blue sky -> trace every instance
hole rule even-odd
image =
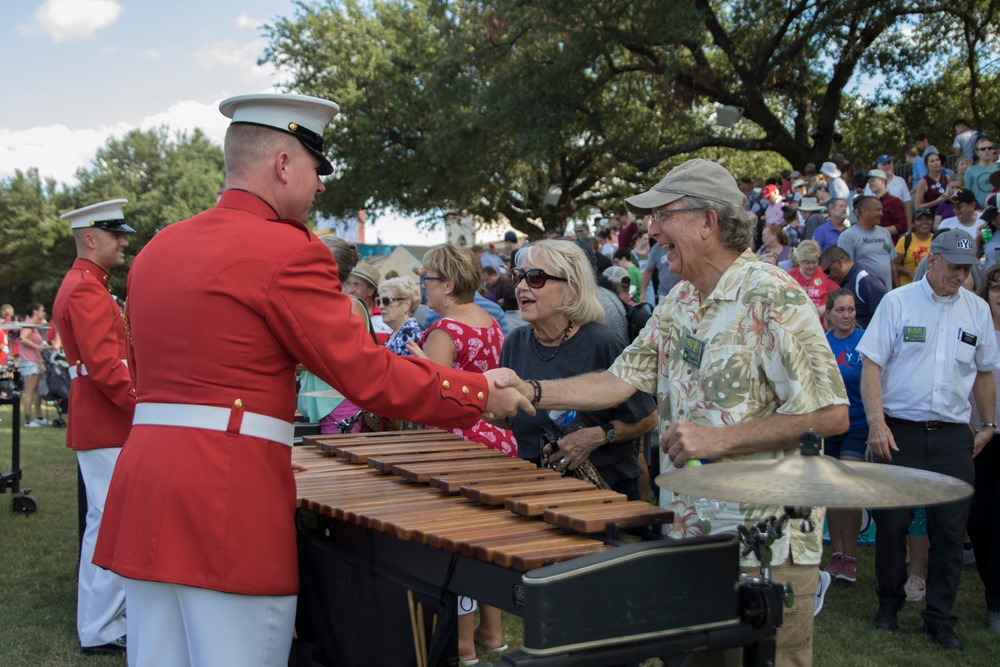
[[[189,130],[199,126],[219,145],[228,122],[217,110],[219,100],[235,94],[270,91],[282,81],[281,73],[256,64],[266,45],[260,25],[294,13],[292,0],[170,0],[162,3],[145,0],[10,0],[0,3],[0,90],[4,91],[0,112],[0,179],[32,167],[60,182],[72,183],[75,169],[89,164],[95,152],[111,135],[120,136],[135,126],[146,129],[166,124],[173,130]],[[379,230],[385,242],[431,243],[435,242],[408,232],[409,223],[384,219]]]

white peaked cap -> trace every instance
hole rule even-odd
[[[322,161],[320,175],[332,174],[332,166],[323,151],[323,136],[325,128],[339,112],[339,106],[334,102],[315,97],[289,94],[278,94],[265,93],[243,95],[227,98],[220,103],[220,112],[234,123],[243,123],[259,125],[276,129],[296,136],[305,147]]]
[[[66,213],[61,216],[62,219],[71,221],[71,229],[89,228],[94,227],[116,232],[135,233],[134,229],[125,224],[123,208],[128,204],[128,199],[114,199],[80,208]]]

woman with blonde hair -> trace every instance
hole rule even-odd
[[[513,331],[504,346],[501,363],[529,382],[569,377],[592,371],[607,369],[625,347],[624,342],[603,324],[604,312],[597,297],[595,279],[587,257],[574,243],[560,240],[545,240],[521,249],[517,257],[519,267],[511,271],[522,319],[529,325]],[[655,402],[650,394],[637,391],[629,400],[614,408],[570,415],[540,412],[533,417],[522,413],[511,419],[521,458],[571,474],[586,463],[594,468],[605,486],[620,492],[632,499],[638,499],[638,480],[642,473],[638,460],[641,438],[656,426]]]
[[[384,322],[392,329],[392,333],[385,346],[395,353],[402,356],[411,356],[406,347],[411,340],[418,342],[423,332],[414,316],[421,303],[420,288],[414,280],[406,277],[394,277],[383,280],[379,285],[376,301],[380,308]]]
[[[839,286],[826,276],[819,267],[819,259],[822,252],[818,243],[811,240],[804,240],[794,249],[793,254],[798,266],[787,271],[803,288],[817,310],[821,323],[825,326],[825,315],[828,295]]]

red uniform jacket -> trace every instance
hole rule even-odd
[[[72,381],[68,408],[67,446],[76,451],[123,446],[130,431],[136,398],[129,372],[123,361],[126,357],[126,344],[122,312],[108,290],[108,274],[103,268],[87,260],[77,259],[65,277],[54,301],[52,322],[60,336],[67,360],[80,374]]]
[[[296,405],[294,368],[298,361],[353,402],[387,417],[466,428],[477,421],[486,405],[487,384],[483,375],[452,370],[426,361],[400,357],[373,342],[359,320],[351,316],[351,300],[341,290],[331,252],[302,224],[276,220],[274,211],[260,199],[244,191],[226,190],[216,208],[163,229],[137,256],[130,269],[126,307],[129,363],[140,403],[192,404],[230,409],[230,424],[241,421],[241,410],[291,422]],[[125,577],[181,584],[240,594],[284,595],[297,593],[298,583],[294,513],[296,496],[288,445],[232,431],[135,424],[119,458],[108,495],[94,562]]]

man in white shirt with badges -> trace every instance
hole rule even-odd
[[[862,393],[870,430],[868,442],[870,457],[876,462],[933,471],[974,483],[973,456],[989,442],[995,431],[995,393],[992,372],[1000,368],[1000,358],[988,304],[960,286],[977,260],[974,241],[963,231],[950,230],[933,239],[926,277],[888,293],[857,348],[863,354]],[[927,529],[930,540],[924,630],[937,645],[959,650],[964,646],[953,630],[957,619],[952,611],[962,567],[962,541],[971,501],[967,500],[927,507]],[[874,511],[876,526],[876,571],[879,608],[872,622],[877,629],[897,630],[897,613],[906,598],[903,587],[907,577],[905,536],[915,508]],[[970,427],[970,388],[983,421],[974,435]],[[929,382],[913,382],[916,377],[930,378]]]

